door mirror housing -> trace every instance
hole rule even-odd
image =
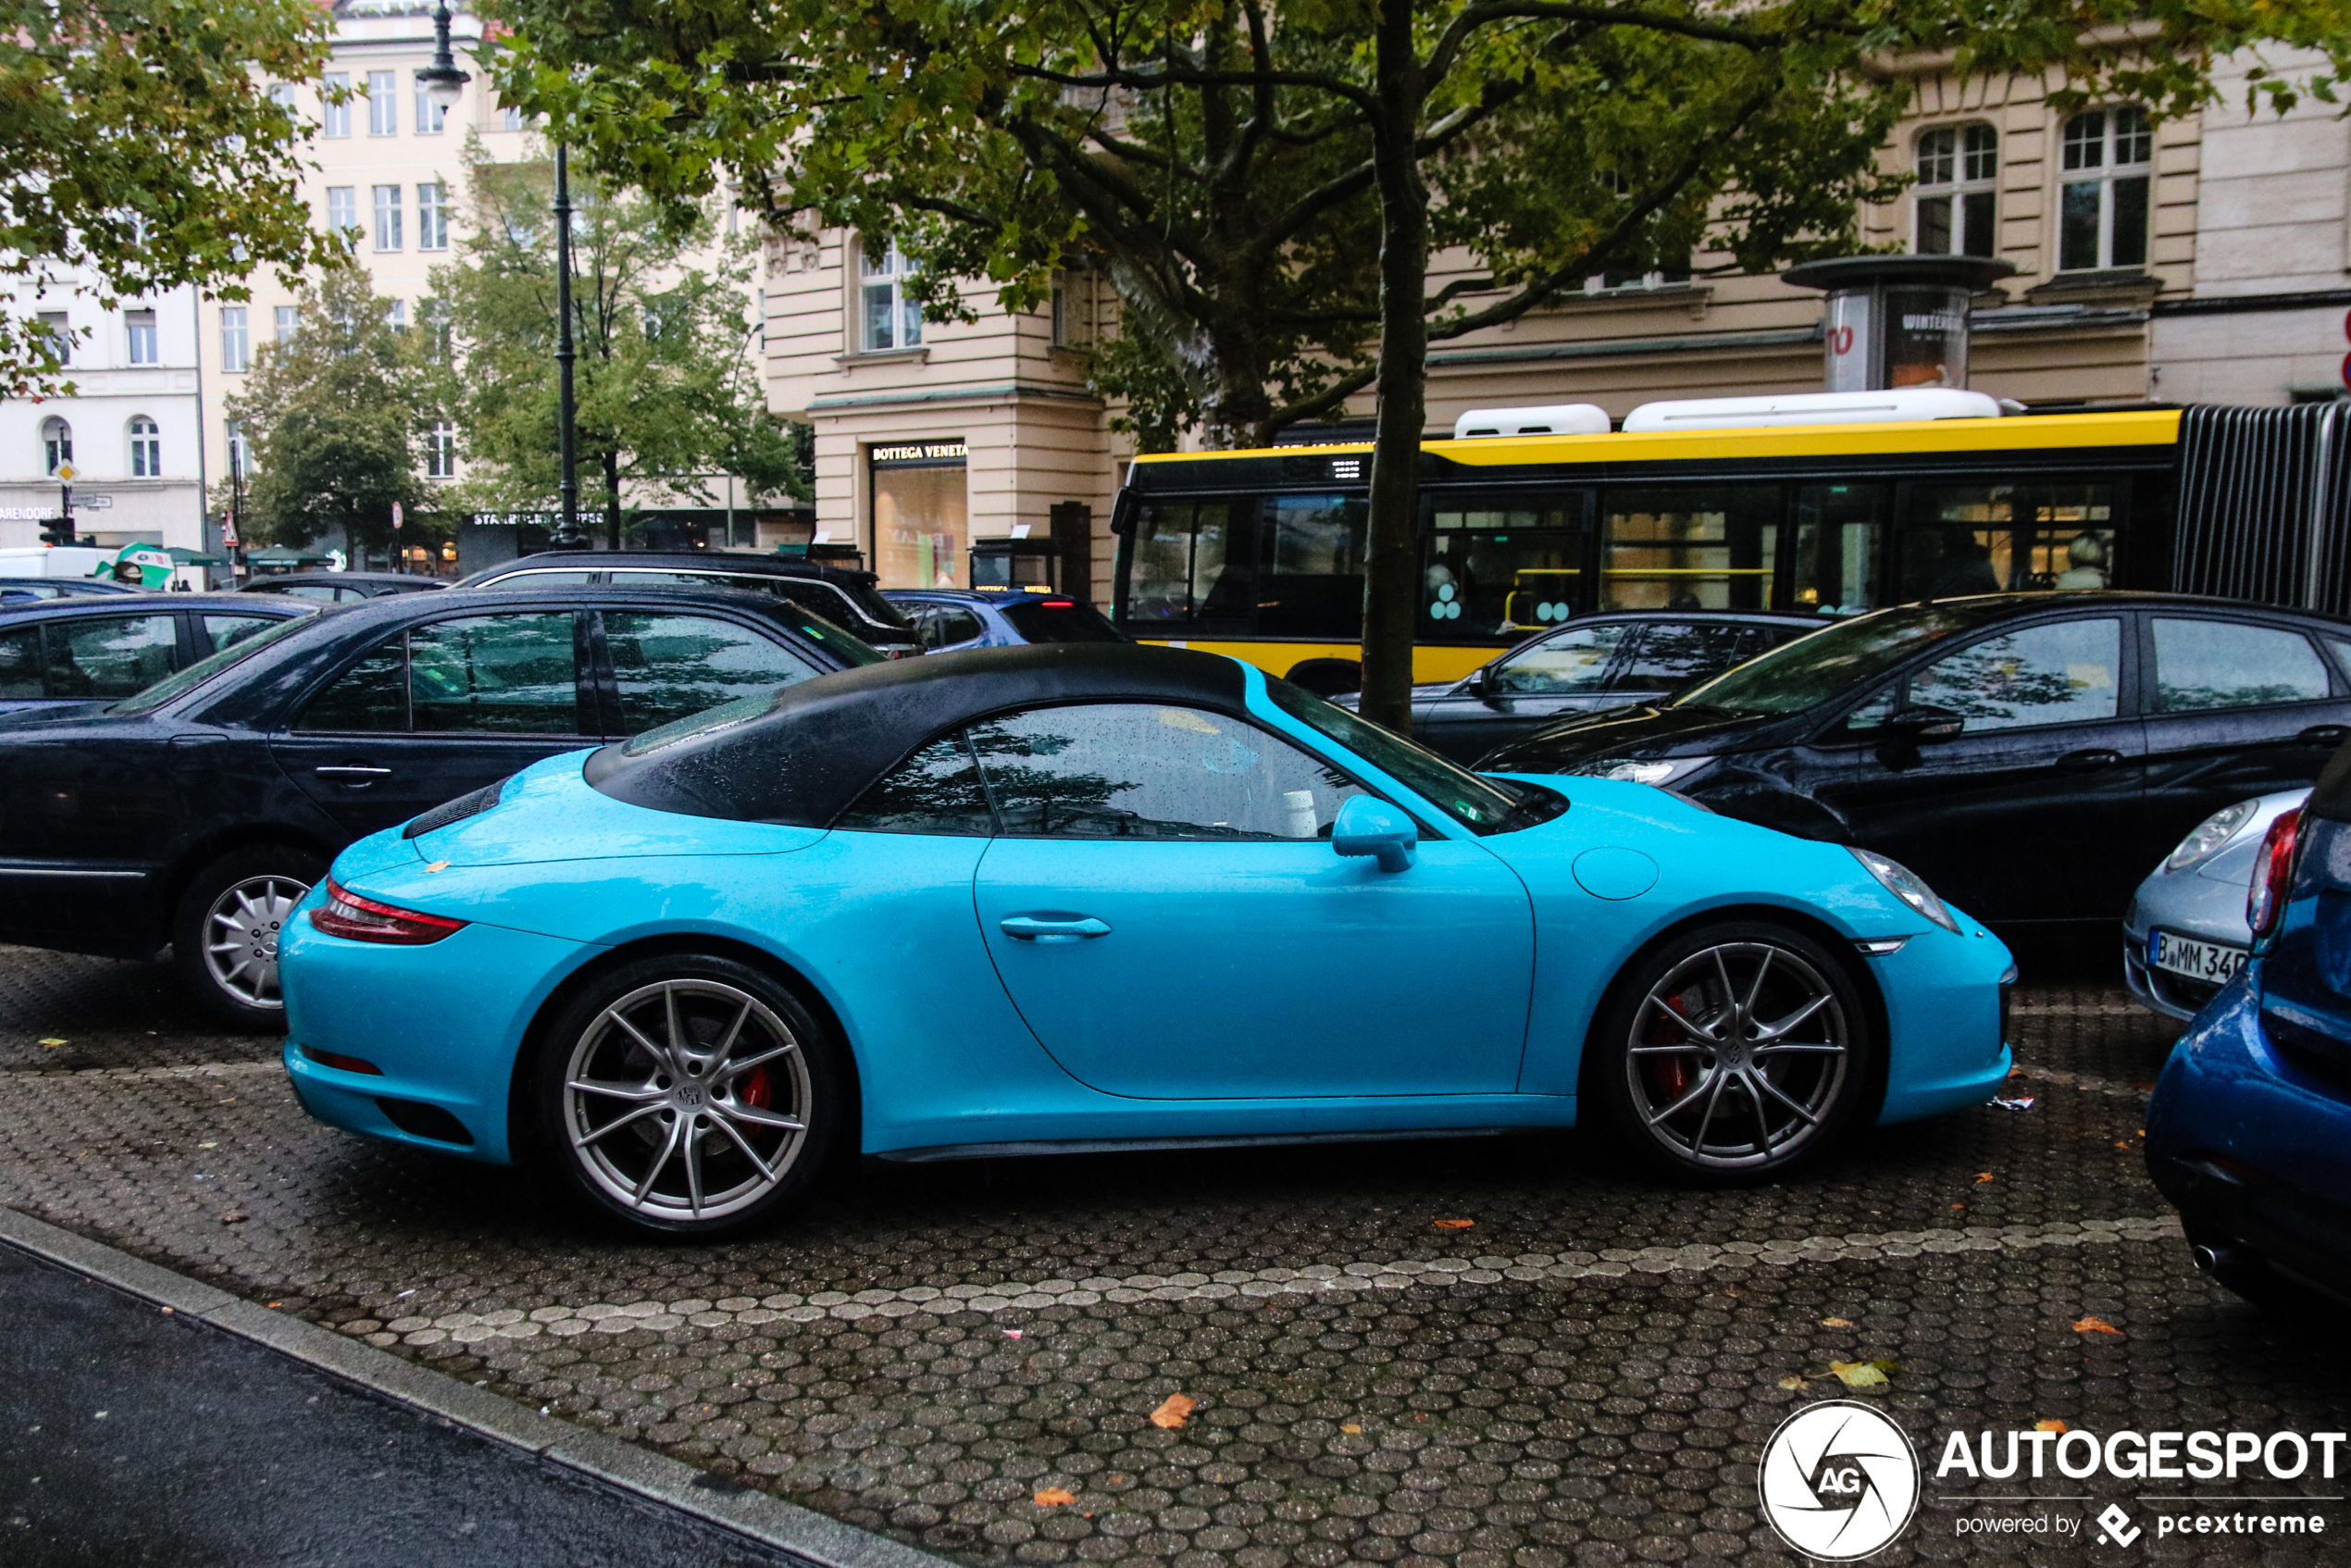
[[[1964,730],[1964,716],[1949,709],[1930,704],[1919,704],[1897,710],[1885,721],[1885,728],[1905,739],[1917,742],[1941,741],[1958,738]]]
[[[1338,856],[1373,856],[1381,871],[1396,873],[1410,869],[1416,862],[1417,828],[1409,815],[1392,805],[1372,797],[1358,795],[1344,803],[1333,825],[1330,844]]]
[[[1489,695],[1488,681],[1489,666],[1480,666],[1466,677],[1461,688],[1462,693],[1471,697],[1484,698]]]

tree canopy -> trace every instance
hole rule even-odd
[[[340,254],[340,243],[315,225],[299,189],[310,129],[270,95],[271,84],[317,80],[334,28],[330,8],[308,0],[242,0],[230,6],[193,0],[7,0],[0,15],[0,272],[42,286],[85,268],[105,303],[193,282],[227,299],[248,297],[243,280],[254,267],[274,265],[288,276]],[[26,313],[0,316],[0,393],[19,397],[59,392],[63,348]]]

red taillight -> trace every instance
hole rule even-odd
[[[380,1068],[366,1060],[303,1046],[301,1050],[304,1056],[320,1064],[338,1070],[369,1076],[382,1076]]]
[[[309,913],[313,927],[328,934],[354,940],[401,945],[420,945],[438,941],[462,928],[466,923],[394,907],[356,895],[330,878],[327,884],[328,903]]]
[[[1045,608],[1072,608],[1076,607],[1074,601],[1047,599],[1039,602],[1040,607]]]
[[[2301,811],[2298,807],[2280,815],[2270,827],[2256,861],[2247,898],[2247,923],[2255,939],[2267,937],[2275,929],[2290,895],[2298,840],[2298,826]]]

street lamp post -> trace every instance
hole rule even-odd
[[[554,543],[557,549],[573,550],[588,548],[578,526],[575,452],[574,347],[571,294],[571,207],[568,193],[566,147],[559,140],[554,148],[555,183],[554,211],[556,230],[557,266],[556,291],[558,323],[556,356],[559,373],[559,426],[558,429],[560,521]]]

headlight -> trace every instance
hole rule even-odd
[[[2179,871],[2208,858],[2237,835],[2257,814],[2259,802],[2248,800],[2224,807],[2200,823],[2183,839],[2164,863],[2167,870]]]
[[[1917,875],[1886,856],[1865,849],[1848,846],[1849,851],[1870,874],[1893,895],[1916,913],[1957,935],[1961,929],[1935,893]]]
[[[1582,765],[1572,771],[1581,775],[1662,787],[1687,778],[1714,761],[1710,755],[1680,758],[1648,760],[1619,758],[1602,758]]]

